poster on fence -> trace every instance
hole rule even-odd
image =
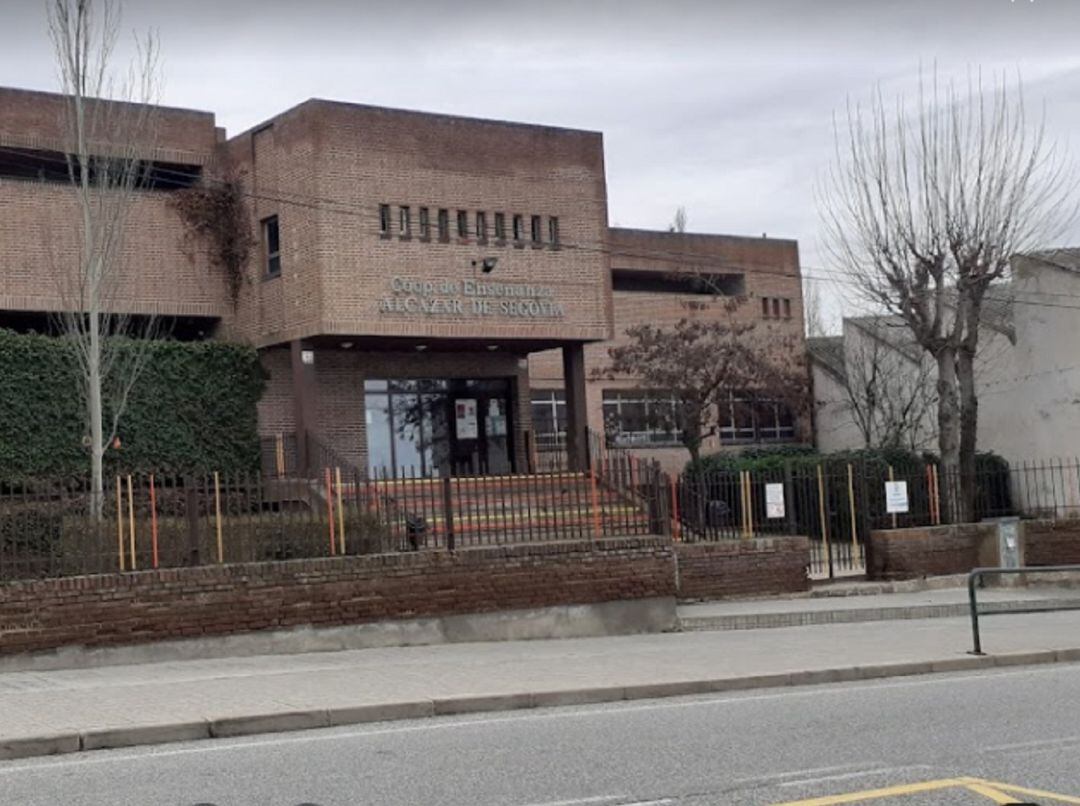
[[[885,484],[886,508],[887,513],[892,514],[899,514],[909,512],[908,490],[906,481],[887,481]]]
[[[777,519],[785,517],[784,485],[781,483],[766,483],[765,488],[766,510],[766,517],[770,519]]]

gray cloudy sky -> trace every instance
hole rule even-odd
[[[678,205],[687,207],[691,230],[798,238],[807,272],[822,264],[812,187],[832,154],[832,115],[882,82],[887,92],[910,90],[920,65],[937,63],[939,74],[964,76],[969,69],[1020,71],[1029,107],[1045,107],[1049,134],[1076,153],[1080,119],[1080,0],[601,0],[506,2],[326,0],[129,0],[124,4],[126,28],[159,30],[166,74],[165,103],[211,110],[232,134],[313,95],[366,103],[595,129],[605,132],[611,223],[644,227],[665,227]],[[0,0],[0,85],[52,90],[56,85],[41,0]],[[833,288],[831,314],[842,310],[842,296]]]

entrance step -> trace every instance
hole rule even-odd
[[[733,601],[679,605],[679,621],[682,631],[716,631],[772,628],[860,622],[965,617],[970,615],[966,588],[950,588],[932,591],[856,596],[841,602],[834,597]],[[978,591],[980,612],[1022,612],[1047,609],[1080,609],[1080,591],[1068,588],[989,589]]]

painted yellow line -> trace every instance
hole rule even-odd
[[[1009,792],[1019,794],[1027,797],[1049,799],[1060,803],[1075,804],[1080,804],[1080,797],[1069,796],[1036,789],[1031,789],[998,782],[975,779],[978,783]]]
[[[966,781],[955,779],[942,779],[940,780],[894,786],[873,790],[780,803],[774,806],[835,806],[839,804],[857,803],[863,801],[908,795],[963,786]]]
[[[982,783],[970,783],[966,787],[969,791],[987,798],[998,804],[1015,804],[1019,802],[1012,796],[1004,793],[988,786]]]

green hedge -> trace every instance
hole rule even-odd
[[[254,348],[221,342],[182,342],[163,340],[150,345],[150,359],[134,387],[119,426],[121,447],[105,454],[108,471],[192,472],[213,470],[230,471],[256,469],[259,455],[256,407],[266,381]],[[61,338],[0,330],[0,481],[34,477],[81,476],[89,472],[89,456],[83,440],[88,432],[71,345]],[[131,349],[131,341],[119,340],[120,349]]]

